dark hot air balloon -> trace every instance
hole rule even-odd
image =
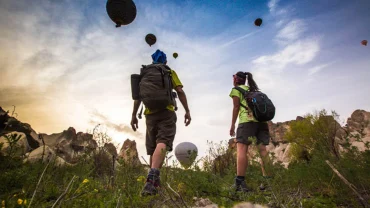
[[[106,6],[106,8],[108,15],[112,21],[116,23],[116,27],[120,27],[122,25],[127,25],[134,21],[137,12],[135,3],[131,0],[108,0]]]
[[[257,18],[254,22],[255,25],[257,26],[261,26],[262,22],[262,19],[261,18]]]
[[[155,44],[157,39],[156,40],[156,36],[153,34],[147,34],[145,38],[146,43],[150,45],[150,46]]]
[[[176,59],[178,57],[178,53],[174,52],[176,53],[173,53],[173,57]]]
[[[367,46],[368,41],[367,40],[363,40],[362,42],[361,40],[361,44],[365,46]]]

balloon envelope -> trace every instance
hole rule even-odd
[[[173,53],[173,57],[176,59],[178,56],[178,54],[177,53]]]
[[[150,45],[150,46],[155,44],[156,42],[156,36],[153,34],[147,34],[145,38],[146,43]]]
[[[192,165],[195,160],[197,156],[198,151],[196,146],[193,143],[189,142],[183,142],[179,144],[178,144],[175,149],[175,155],[178,160],[180,163],[184,168],[188,168]]]
[[[367,40],[363,40],[362,42],[361,40],[362,45],[367,46],[368,41]]]
[[[260,26],[262,23],[262,19],[261,18],[257,18],[254,23],[256,26]]]
[[[108,15],[112,21],[116,23],[116,27],[120,27],[122,25],[127,25],[134,21],[137,12],[135,3],[131,0],[108,0],[106,6],[106,8]]]

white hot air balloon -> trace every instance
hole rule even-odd
[[[193,143],[189,142],[183,142],[179,144],[178,144],[175,149],[175,155],[177,159],[180,163],[185,169],[189,168],[194,162],[197,156],[198,152],[197,148]]]

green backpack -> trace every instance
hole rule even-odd
[[[139,87],[139,92],[140,98],[144,105],[151,111],[156,110],[160,110],[165,109],[169,105],[175,105],[175,99],[173,96],[172,91],[173,87],[172,83],[171,70],[167,65],[163,64],[150,64],[152,65],[143,66],[141,70],[140,77],[141,77]]]

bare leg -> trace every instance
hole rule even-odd
[[[271,169],[270,159],[268,153],[268,152],[265,145],[260,144],[258,147],[259,148],[259,152],[261,159],[261,167],[263,176],[271,176],[272,172],[270,169]]]
[[[165,158],[166,152],[166,144],[162,143],[158,143],[155,150],[151,160],[151,168],[155,168],[157,169],[161,168],[162,165]]]
[[[237,176],[245,176],[245,174],[248,164],[248,160],[247,156],[248,146],[244,144],[240,143],[237,143]]]

